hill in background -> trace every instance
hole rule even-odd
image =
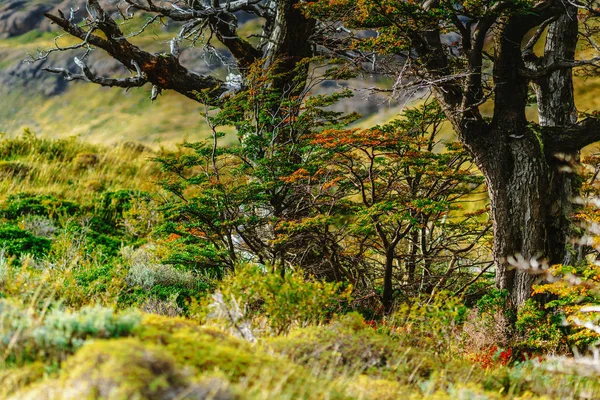
[[[206,125],[201,114],[202,107],[187,98],[167,91],[154,103],[150,102],[150,86],[128,91],[116,88],[103,88],[84,82],[67,82],[61,77],[41,70],[47,66],[76,68],[73,62],[74,52],[54,53],[45,61],[30,64],[23,61],[37,55],[37,50],[52,49],[57,32],[43,17],[44,12],[68,11],[70,7],[79,8],[78,16],[83,18],[85,7],[81,0],[54,0],[41,2],[34,0],[0,0],[0,131],[12,136],[18,135],[25,128],[29,128],[42,136],[61,137],[77,136],[95,143],[110,143],[124,140],[137,141],[155,147],[160,143],[168,145],[186,140],[195,141],[207,136]],[[223,78],[227,71],[219,59],[200,48],[184,48],[181,58],[182,63],[196,72],[215,74]],[[148,35],[136,39],[135,43],[150,51],[168,52],[168,42],[173,35],[173,28],[156,25],[149,30]],[[367,117],[395,109],[381,97],[375,97],[366,102],[360,94],[355,100],[348,100],[340,106],[345,111],[357,111]],[[94,71],[103,76],[127,76],[128,72],[115,61],[106,57],[99,50],[92,53],[89,64]],[[260,21],[240,16],[241,30],[249,34],[260,30]],[[347,83],[354,87],[372,85],[376,77]],[[143,20],[137,19],[122,26],[125,31],[135,31]],[[57,42],[63,46],[72,43],[66,36]],[[236,138],[232,135],[226,141],[235,142]],[[225,49],[218,49],[227,58]]]

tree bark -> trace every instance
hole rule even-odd
[[[393,309],[394,302],[393,295],[393,271],[394,267],[395,245],[391,248],[386,249],[386,257],[384,269],[384,281],[382,298],[382,302],[384,309],[384,313],[389,314]]]
[[[487,182],[494,232],[494,245],[493,256],[496,268],[496,285],[499,290],[507,290],[510,308],[519,307],[530,295],[534,277],[522,269],[515,269],[508,261],[509,257],[519,254],[528,260],[546,255],[548,234],[546,197],[549,185],[549,170],[540,136],[530,127],[525,114],[529,81],[518,73],[523,67],[520,43],[527,29],[519,23],[519,18],[513,19],[507,16],[495,37],[495,60],[493,74],[496,87],[494,102],[494,117],[490,124],[481,125],[480,129],[462,135],[464,143],[468,146]]]
[[[548,203],[548,250],[546,257],[551,264],[568,264],[575,261],[571,252],[567,250],[567,243],[572,233],[571,215],[573,211],[572,199],[577,190],[574,174],[564,171],[565,160],[579,161],[579,150],[557,153],[550,147],[546,153],[549,169],[549,185],[547,197]],[[543,127],[561,127],[573,125],[577,122],[577,111],[575,106],[572,68],[563,68],[534,81],[537,99],[539,124]],[[548,65],[565,60],[571,61],[575,59],[575,53],[578,40],[578,30],[577,7],[570,5],[565,5],[567,11],[549,26],[544,51],[543,64]]]

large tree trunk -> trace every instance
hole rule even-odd
[[[519,23],[508,18],[503,23],[500,33],[496,35],[494,72],[494,81],[496,85],[494,104],[494,118],[490,124],[482,124],[480,130],[475,130],[461,137],[473,154],[476,162],[486,179],[490,200],[494,231],[494,247],[493,256],[496,268],[496,287],[508,292],[509,308],[513,309],[521,305],[531,294],[531,288],[535,278],[525,270],[513,267],[509,262],[510,257],[520,255],[527,260],[544,257],[547,253],[549,234],[548,220],[552,210],[548,208],[550,169],[547,162],[542,139],[530,126],[525,115],[529,81],[518,72],[524,67],[520,43],[525,33]]]
[[[547,195],[549,184],[549,170],[540,140],[532,130],[522,127],[519,131],[507,136],[495,134],[493,130],[486,135],[489,139],[487,147],[478,149],[479,166],[486,179],[494,227],[494,248],[493,255],[496,267],[496,287],[509,293],[510,308],[520,306],[531,294],[531,287],[535,278],[524,270],[514,268],[509,262],[510,257],[520,255],[527,260],[544,257],[548,246],[548,218]]]
[[[495,92],[494,117],[492,123],[462,139],[474,155],[477,163],[486,179],[489,194],[494,225],[494,249],[493,256],[496,267],[496,287],[508,291],[509,309],[514,310],[530,297],[535,277],[526,270],[509,264],[510,257],[521,256],[524,260],[545,259],[552,263],[568,262],[566,248],[570,230],[571,199],[573,191],[573,177],[561,172],[562,163],[555,156],[555,149],[544,136],[528,123],[525,113],[529,80],[518,72],[524,68],[520,43],[524,33],[517,24],[507,19],[500,34],[496,36],[496,52],[494,68],[494,80],[497,86]],[[541,127],[559,127],[572,125],[576,120],[573,92],[572,74],[570,69],[562,69],[537,80],[536,86]],[[573,61],[577,39],[577,20],[575,11],[571,10],[550,26],[547,38],[545,56],[540,62],[549,65],[559,59]],[[577,151],[570,151],[571,158],[577,156]]]

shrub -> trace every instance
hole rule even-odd
[[[36,215],[25,215],[21,220],[19,224],[21,228],[31,233],[36,236],[51,239],[58,228],[54,224],[52,220],[44,216]]]
[[[39,195],[24,193],[14,195],[10,195],[0,207],[0,215],[10,220],[16,220],[26,215],[36,215],[49,217],[51,218],[60,215],[65,215],[72,216],[76,214],[80,211],[80,206],[72,201],[62,200],[50,195]]]
[[[134,250],[130,247],[126,247],[122,251],[123,256],[129,267],[126,279],[127,283],[131,286],[139,286],[148,291],[157,285],[168,286],[179,286],[191,289],[198,287],[198,281],[191,272],[177,269],[173,266],[159,263],[154,255],[147,249],[140,249]]]
[[[45,360],[60,360],[80,347],[87,341],[93,338],[114,338],[130,335],[133,330],[141,321],[140,314],[135,311],[128,311],[118,314],[111,309],[99,307],[85,307],[76,312],[68,311],[58,308],[52,309],[45,317],[43,312],[38,315],[30,310],[26,310],[6,300],[0,300],[0,349],[6,357],[5,361],[17,364],[38,359]]]
[[[119,220],[123,218],[123,213],[130,209],[133,201],[137,199],[149,199],[152,197],[147,193],[135,190],[118,190],[104,193],[95,213],[106,226],[109,231],[113,231]]]
[[[397,337],[404,346],[433,350],[440,356],[454,358],[461,349],[461,339],[463,326],[467,315],[467,309],[459,298],[450,297],[446,294],[442,293],[432,298],[427,297],[420,299],[415,299],[410,303],[401,304],[398,308],[397,312],[387,319],[384,329],[389,330],[391,335]]]
[[[99,162],[99,158],[97,154],[87,152],[83,152],[76,155],[72,162],[77,170],[81,170],[89,168],[96,166]]]
[[[10,224],[0,225],[0,247],[4,248],[7,254],[18,257],[24,254],[31,254],[32,256],[41,258],[49,252],[51,246],[51,242],[48,238],[34,236],[33,234]]]
[[[154,298],[148,298],[141,306],[141,310],[145,312],[154,314],[167,316],[172,317],[180,316],[184,311],[182,307],[177,304],[177,294],[171,296],[168,300],[162,300]]]
[[[242,302],[242,308],[247,309],[249,318],[265,315],[267,319],[267,327],[271,333],[280,334],[287,331],[294,325],[304,326],[322,321],[330,317],[335,312],[341,310],[341,306],[348,301],[351,291],[351,286],[344,290],[341,284],[318,281],[307,279],[299,272],[289,273],[282,278],[281,274],[268,272],[258,265],[248,264],[239,266],[234,273],[224,279],[218,289],[226,301],[237,301]]]
[[[314,326],[293,329],[287,336],[280,336],[267,339],[266,346],[275,352],[285,355],[295,362],[300,364],[307,365],[318,371],[329,371],[334,370],[338,374],[343,373],[362,373],[372,368],[382,370],[391,368],[399,359],[395,359],[396,351],[400,350],[397,342],[390,338],[376,332],[367,325],[359,314],[349,314],[336,319],[327,326]]]
[[[544,309],[536,300],[528,299],[519,310],[515,326],[520,338],[518,346],[524,350],[529,351],[546,353],[566,350],[566,339],[561,327],[563,320],[562,316]]]

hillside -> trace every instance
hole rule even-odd
[[[348,0],[139,0],[132,15],[123,10],[131,0],[0,0],[0,400],[209,400],[600,399],[600,139],[600,113],[600,99],[596,66],[574,72],[574,91],[568,60],[595,57],[599,45],[582,43],[584,35],[600,36],[600,13],[556,0],[513,2],[463,2]],[[132,73],[98,49],[137,67],[139,75],[111,89],[45,72],[46,66],[86,70],[78,60],[85,50],[49,51],[78,43],[43,19],[43,12],[59,13],[55,23],[98,47],[82,58],[92,71],[106,77],[128,77]],[[219,84],[195,75],[194,71],[223,78],[239,72],[244,85]],[[395,82],[414,84],[414,96],[390,100]],[[190,29],[181,41],[181,56],[170,41],[183,25]],[[213,108],[188,99],[202,95]]]
[[[597,398],[600,394],[598,380],[586,378],[579,364],[528,350],[517,354],[492,344],[494,298],[483,299],[475,309],[443,294],[418,300],[384,319],[370,320],[348,309],[362,302],[335,284],[306,280],[298,273],[284,279],[252,266],[241,266],[221,282],[197,271],[163,263],[161,259],[178,249],[172,236],[160,235],[166,196],[154,184],[167,177],[149,157],[168,156],[126,143],[113,148],[71,140],[48,140],[28,134],[17,139],[3,139],[0,143],[0,194],[0,245],[0,348],[0,398],[15,399],[262,399],[426,399],[573,398]],[[553,346],[552,331],[534,331],[528,346]],[[529,321],[536,314],[526,314],[522,323]]]

